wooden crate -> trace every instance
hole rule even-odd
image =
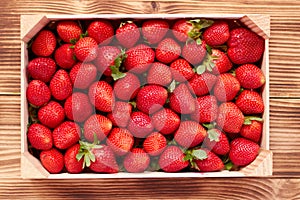
[[[23,178],[37,179],[37,178],[60,179],[89,178],[147,178],[180,177],[233,177],[256,176],[268,176],[272,175],[272,153],[269,149],[269,48],[270,26],[270,20],[269,16],[263,15],[251,15],[233,14],[227,15],[213,14],[209,15],[193,14],[186,15],[176,14],[126,14],[114,15],[107,14],[103,15],[25,15],[21,16],[21,174]],[[27,138],[26,135],[28,120],[28,112],[26,96],[27,81],[26,72],[26,67],[28,63],[28,59],[27,44],[31,39],[35,35],[45,26],[50,22],[53,21],[68,19],[96,19],[98,18],[113,19],[131,18],[138,19],[161,18],[175,19],[182,18],[191,18],[230,19],[236,20],[245,25],[253,31],[265,39],[265,51],[263,56],[262,69],[266,77],[266,83],[263,89],[263,97],[265,106],[265,110],[263,116],[264,121],[262,141],[261,142],[261,149],[258,156],[252,163],[247,166],[242,168],[238,171],[229,171],[225,170],[220,172],[211,172],[207,173],[197,172],[172,173],[156,172],[132,173],[100,174],[87,173],[77,174],[70,174],[66,173],[56,174],[51,174],[46,170],[44,169],[39,160],[28,152]]]

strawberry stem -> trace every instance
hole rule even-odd
[[[246,116],[244,120],[244,125],[251,125],[252,121],[257,121],[261,122],[264,120],[262,118],[254,116]]]

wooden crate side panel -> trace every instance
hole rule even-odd
[[[250,29],[265,39],[268,39],[270,36],[270,16],[266,15],[246,15],[239,20],[244,24]]]

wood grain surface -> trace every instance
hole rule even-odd
[[[141,199],[261,199],[265,200],[282,199],[300,199],[300,139],[299,135],[300,125],[300,0],[282,0],[278,1],[270,0],[226,0],[212,1],[206,0],[198,1],[194,0],[180,1],[120,1],[74,0],[59,1],[55,0],[39,0],[35,1],[27,0],[2,0],[0,4],[0,109],[0,199]],[[190,178],[174,179],[155,179],[79,180],[21,180],[20,175],[20,53],[20,14],[117,14],[119,13],[213,13],[238,13],[269,14],[271,18],[270,63],[270,148],[273,152],[274,177],[264,178],[234,178],[230,179],[218,178],[208,178],[194,179]]]

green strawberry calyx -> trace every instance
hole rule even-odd
[[[209,140],[212,142],[212,141],[219,142],[220,140],[220,136],[219,132],[217,132],[215,128],[216,124],[215,121],[214,123],[204,124],[202,124],[204,127],[208,129],[207,131]]]
[[[125,55],[125,51],[126,50],[122,49],[120,54],[118,56],[114,61],[113,65],[110,66],[110,68],[112,72],[112,74],[111,75],[114,80],[115,81],[119,79],[124,78],[126,75],[126,73],[121,72],[120,69],[121,66],[123,61],[126,59],[127,55],[126,53]]]
[[[256,121],[263,122],[263,119],[261,117],[251,116],[246,116],[244,119],[244,125],[251,125],[252,123],[252,121]]]
[[[201,34],[202,34],[201,30],[210,26],[215,22],[213,20],[199,19],[194,19],[192,20],[187,21],[192,24],[192,30],[188,32],[188,36],[191,38],[196,40],[196,39],[200,38]]]
[[[201,149],[190,149],[192,150],[187,150],[185,153],[184,161],[189,161],[191,165],[191,167],[199,171],[200,171],[199,167],[197,165],[194,161],[197,160],[205,160],[208,156],[207,157],[207,152],[205,150]]]
[[[195,67],[194,71],[198,74],[202,74],[206,71],[212,72],[212,71],[215,66],[215,65],[214,61],[219,59],[219,57],[217,56],[213,56],[212,53],[212,48],[208,45],[206,45],[206,48],[208,53],[204,59],[204,60],[199,66]]]

